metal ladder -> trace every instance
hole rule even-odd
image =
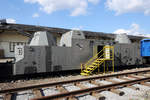
[[[112,46],[104,46],[102,50],[99,52],[93,57],[85,64],[81,64],[81,75],[88,76],[86,75],[91,75],[95,69],[96,71],[97,67],[99,70],[99,68],[103,63],[104,65],[104,70],[105,68],[105,61],[110,61],[108,60],[112,61],[113,72],[114,70],[114,47]]]

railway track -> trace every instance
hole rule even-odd
[[[92,77],[80,79],[64,81],[54,82],[49,83],[45,84],[36,85],[24,87],[10,89],[4,90],[0,90],[0,100],[49,100],[64,99],[64,98],[68,100],[75,100],[86,95],[89,95],[100,100],[105,100],[106,97],[100,93],[103,91],[109,91],[116,94],[120,96],[122,96],[126,93],[120,89],[127,87],[137,91],[138,90],[141,88],[134,86],[136,84],[144,85],[149,87],[150,85],[149,80],[150,82],[150,69],[146,70],[145,70],[133,72],[128,72],[124,73],[114,74],[109,75]]]

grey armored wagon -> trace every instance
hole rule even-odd
[[[140,44],[138,43],[132,43],[126,34],[118,35],[117,35],[115,40],[106,40],[90,39],[86,39],[84,34],[82,31],[76,30],[72,30],[62,35],[60,41],[59,45],[56,45],[56,41],[54,38],[52,34],[45,31],[40,31],[35,33],[34,36],[30,42],[31,43],[27,46],[16,46],[15,51],[15,55],[16,61],[13,70],[13,75],[27,74],[38,73],[50,72],[68,70],[77,70],[81,69],[81,63],[85,63],[91,58],[103,49],[106,45],[109,46],[113,46],[114,48],[114,61],[115,67],[129,66],[134,65],[140,65],[144,64],[143,59],[140,55]]]

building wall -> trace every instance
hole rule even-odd
[[[56,38],[57,46],[60,46],[60,41],[61,37],[58,37]]]
[[[7,57],[14,57],[13,46],[16,45],[23,45],[27,43],[28,41],[28,37],[22,35],[14,32],[2,32],[4,33],[0,33],[0,49],[3,49],[4,51],[4,56]]]

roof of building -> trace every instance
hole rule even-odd
[[[69,29],[59,28],[49,27],[34,25],[17,24],[13,24],[7,23],[5,24],[0,24],[0,31],[1,29],[0,33],[5,31],[6,30],[10,30],[17,31],[22,34],[28,36],[29,36],[33,33],[37,31],[47,31],[56,35],[60,36],[65,33],[73,29]],[[114,39],[116,35],[116,34],[109,33],[99,32],[86,31],[82,30],[86,37],[94,37],[107,38]],[[129,38],[135,40],[140,40],[144,38],[145,37],[137,36],[133,36],[129,35]]]

